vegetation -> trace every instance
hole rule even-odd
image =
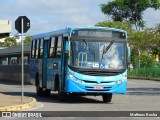
[[[160,66],[155,64],[152,64],[152,66],[146,68],[144,67],[142,68],[136,67],[132,70],[128,72],[128,76],[131,77],[139,77],[137,78],[141,77],[147,79],[145,78],[149,79],[147,78],[153,78],[151,79],[155,78],[159,79],[160,77],[160,73],[159,75],[160,71],[160,67],[159,69]]]
[[[31,36],[26,36],[24,41],[24,45],[30,45],[31,44],[31,40],[32,40]]]
[[[112,19],[114,21],[105,21],[97,23],[96,26],[111,27],[123,29],[127,31],[128,33],[128,40],[131,46],[132,53],[131,56],[131,64],[133,64],[134,70],[130,72],[129,73],[130,76],[133,76],[133,74],[137,76],[146,77],[160,77],[159,70],[160,72],[160,67],[159,63],[155,61],[155,55],[160,55],[160,24],[157,24],[156,27],[151,28],[147,28],[145,25],[146,23],[143,19],[143,13],[146,9],[151,8],[156,9],[154,10],[160,9],[160,1],[158,0],[116,0],[109,2],[106,4],[101,4],[101,9],[102,13],[103,13]]]
[[[132,30],[132,24],[131,24],[127,22],[113,21],[102,21],[104,22],[99,22],[95,25],[98,26],[107,27],[111,27],[121,29],[128,31],[128,32]]]
[[[143,56],[145,54],[150,55],[150,62],[152,63],[154,61],[155,57],[156,54],[160,55],[160,33],[159,29],[156,29],[157,27],[154,28],[151,28],[147,29],[144,31],[134,32],[131,34],[130,35],[128,39],[129,39],[129,43],[132,45],[133,45],[132,55],[131,59],[134,63],[139,61],[140,63],[140,58],[141,60],[142,61],[143,61],[142,58],[145,58],[140,56]]]
[[[114,21],[120,21],[120,22],[124,21],[133,23],[135,26],[136,30],[140,30],[140,28],[144,28],[145,26],[145,21],[143,19],[143,13],[146,9],[150,8],[154,8],[156,10],[160,8],[160,1],[158,0],[115,0],[110,2],[109,2],[106,4],[101,4],[101,11],[108,16]]]
[[[18,43],[15,38],[11,37],[6,37],[8,38],[5,38],[4,42],[0,42],[0,46],[3,47],[13,47],[18,46],[22,43]],[[24,45],[30,45],[31,43],[31,38],[32,40],[31,36],[26,36],[24,40]]]
[[[5,37],[4,44],[3,42],[2,46],[5,47],[18,46],[18,43],[17,43],[15,38],[7,37],[6,39]]]

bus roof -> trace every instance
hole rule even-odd
[[[80,27],[67,27],[64,29],[53,31],[40,34],[34,35],[33,34],[32,39],[37,39],[46,37],[51,36],[58,35],[62,34],[60,35],[71,32],[72,30],[83,29],[97,29],[110,30],[114,31],[125,32],[126,34],[126,31],[121,29],[112,28],[106,27],[92,26],[84,26]]]
[[[71,30],[76,29],[98,29],[111,30],[115,31],[126,32],[125,30],[115,28],[107,27],[93,26],[83,26],[79,27],[69,27]]]
[[[49,36],[57,35],[61,34],[66,33],[68,32],[68,28],[65,29],[54,31],[49,32],[35,35],[32,36],[32,39],[37,39]]]

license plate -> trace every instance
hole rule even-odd
[[[98,90],[102,90],[104,88],[101,86],[94,86],[94,89]]]

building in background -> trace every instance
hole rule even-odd
[[[5,38],[10,36],[11,32],[11,21],[9,20],[0,20],[0,42],[4,42]]]

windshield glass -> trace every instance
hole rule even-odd
[[[124,69],[125,64],[125,43],[119,42],[113,42],[115,41],[107,42],[103,42],[105,41],[100,42],[81,40],[83,41],[71,41],[70,48],[70,52],[69,65],[73,66],[74,67],[88,68],[97,69]]]

